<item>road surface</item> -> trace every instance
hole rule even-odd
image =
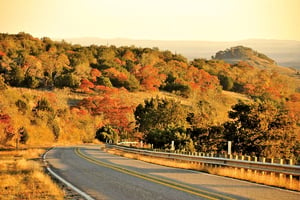
[[[273,199],[284,199],[293,200],[300,199],[300,193],[275,188],[208,174],[199,172],[192,171],[161,166],[113,155],[105,152],[101,150],[99,145],[86,145],[88,146],[66,147],[57,147],[50,150],[47,154],[46,160],[53,171],[60,176],[90,196],[94,199],[117,200],[159,200],[177,200],[210,199]]]

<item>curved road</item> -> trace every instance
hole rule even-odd
[[[147,200],[160,199],[164,200],[187,199],[191,200],[196,199],[270,199],[286,199],[293,200],[300,199],[300,193],[270,187],[246,182],[198,172],[161,166],[147,163],[110,154],[100,150],[100,145],[88,145],[87,146],[69,147],[57,147],[49,151],[46,158],[53,171],[66,180],[95,199],[120,200]]]

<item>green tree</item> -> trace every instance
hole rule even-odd
[[[256,154],[257,156],[280,157],[294,157],[292,152],[296,145],[295,122],[291,121],[283,107],[271,101],[264,101],[262,102],[255,102],[251,104],[247,104],[243,102],[240,102],[232,107],[232,111],[229,112],[229,117],[233,120],[224,124],[225,140],[233,142],[233,152],[245,154]]]
[[[118,139],[118,135],[116,131],[111,127],[113,126],[107,125],[105,126],[104,126],[98,129],[96,132],[95,138],[99,140],[100,141],[108,143],[110,142],[115,143],[117,143]]]
[[[9,74],[10,77],[9,78],[10,85],[15,86],[21,86],[23,82],[25,77],[24,78],[24,73],[22,69],[20,68],[22,67],[17,66],[13,66]]]
[[[220,81],[221,86],[222,84],[223,90],[225,90],[229,91],[233,89],[234,83],[232,78],[228,76],[223,75],[219,75],[218,77]]]
[[[28,108],[27,103],[24,101],[20,99],[18,99],[15,103],[15,104],[18,108],[18,110],[24,114],[25,114]]]
[[[100,77],[98,77],[97,80],[97,84],[106,86],[107,87],[113,87],[112,82],[111,84],[110,78],[102,76]]]
[[[163,130],[155,129],[153,129],[146,133],[144,138],[146,143],[151,144],[153,144],[154,149],[155,148],[165,148],[170,149],[171,147],[172,141],[174,141],[174,146],[176,150],[191,152],[195,151],[194,143],[187,132],[188,131],[184,128],[180,127],[171,127]]]
[[[52,133],[53,131],[55,141],[57,141],[59,137],[60,133],[60,129],[59,124],[55,121],[52,122],[52,128],[51,126],[52,130]]]
[[[40,82],[36,77],[30,76],[26,76],[24,81],[24,85],[30,88],[38,88],[40,84]]]
[[[196,149],[201,152],[205,152],[209,153],[214,152],[219,152],[223,150],[226,144],[226,142],[224,138],[224,130],[223,126],[211,126],[207,128],[194,128],[191,132],[191,137],[195,143],[196,145]]]
[[[52,112],[53,110],[53,109],[50,104],[48,100],[45,98],[41,98],[38,102],[36,107],[35,107],[37,110],[46,111]]]
[[[7,84],[6,86],[5,80],[1,74],[0,75],[0,91],[3,90],[7,89]]]
[[[29,138],[29,135],[26,128],[24,127],[23,127],[19,129],[20,141],[21,144],[26,144]]]
[[[172,99],[160,99],[158,97],[152,98],[144,101],[144,104],[139,104],[136,108],[134,113],[136,121],[139,131],[144,132],[148,132],[154,129],[163,130],[169,127],[186,127],[187,123],[186,121],[187,113],[183,106],[178,102]]]
[[[57,87],[61,88],[65,87],[76,88],[79,86],[80,82],[78,77],[71,73],[66,73],[68,74],[63,74],[59,76],[55,79],[54,85]]]

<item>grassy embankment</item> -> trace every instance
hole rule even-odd
[[[60,187],[55,183],[53,181],[48,175],[44,173],[41,161],[40,160],[40,156],[44,153],[45,149],[28,149],[26,150],[1,150],[0,153],[0,199],[10,200],[19,199],[25,200],[50,199],[60,200],[64,199],[64,193]]]
[[[223,176],[244,180],[250,181],[251,182],[263,184],[283,188],[298,191],[300,191],[300,181],[295,179],[291,179],[285,176],[278,176],[274,174],[267,173],[263,173],[252,170],[248,170],[235,168],[221,167],[210,166],[202,164],[179,161],[168,159],[159,158],[130,153],[129,153],[114,149],[109,149],[108,152],[111,153],[129,158],[140,160],[151,163],[172,167],[179,168],[195,170],[205,172],[212,174]]]

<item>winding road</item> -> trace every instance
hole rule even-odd
[[[63,147],[56,147],[47,152],[45,158],[51,170],[52,171],[93,199],[102,200],[151,200],[155,199],[168,200],[219,199],[280,199],[296,200],[300,199],[300,193],[261,185],[208,174],[204,173],[181,169],[171,168],[113,155],[102,151],[99,145],[85,145],[87,146]]]

